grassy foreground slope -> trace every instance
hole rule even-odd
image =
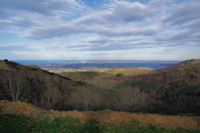
[[[200,128],[200,122],[198,121],[199,117],[174,116],[162,115],[143,114],[127,113],[123,112],[101,111],[97,112],[89,111],[82,111],[84,112],[76,111],[49,111],[38,108],[33,105],[25,103],[19,101],[15,102],[11,102],[3,100],[4,101],[0,100],[0,131],[6,133],[31,132],[37,132],[41,131],[50,133],[50,132],[54,133],[61,132],[75,132],[79,131],[84,132],[89,132],[93,133],[98,132],[120,132],[118,133],[132,132],[143,133],[141,132],[150,133],[157,132],[172,133],[170,132],[182,133],[187,132],[198,133]]]

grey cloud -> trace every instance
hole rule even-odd
[[[0,7],[5,8],[0,11],[6,13],[0,16],[0,28],[12,26],[25,27],[25,31],[20,33],[21,37],[39,40],[46,39],[50,39],[55,37],[59,37],[89,33],[96,34],[101,37],[94,40],[86,40],[85,42],[64,47],[65,48],[75,48],[85,50],[92,50],[96,51],[99,50],[103,51],[110,50],[121,50],[139,48],[143,48],[165,46],[171,46],[195,44],[199,46],[200,38],[199,40],[200,32],[200,2],[196,1],[188,2],[175,5],[171,8],[169,3],[165,4],[164,2],[150,2],[143,4],[135,2],[129,2],[115,1],[114,3],[103,10],[92,11],[85,14],[77,19],[74,18],[70,20],[65,19],[66,15],[62,16],[63,14],[72,9],[76,9],[79,11],[80,4],[76,3],[71,4],[69,0],[63,1],[55,1],[57,0],[47,2],[46,0],[37,1],[37,0],[29,2],[25,0],[18,2],[11,3],[11,0],[2,0]],[[16,14],[14,15],[6,9],[12,9],[12,13],[16,9]],[[6,18],[5,14],[9,14],[10,17]],[[167,33],[169,29],[171,29],[171,33]],[[126,37],[130,37],[132,39],[127,39]],[[25,17],[19,16],[23,14]],[[124,37],[124,39],[118,39]]]
[[[26,35],[21,34],[22,37],[26,37],[34,39],[46,39],[55,37],[66,36],[73,34],[86,33],[96,33],[100,35],[107,36],[126,36],[139,35],[150,36],[156,33],[156,31],[151,29],[143,29],[128,31],[126,29],[118,30],[113,30],[112,24],[117,23],[123,24],[135,21],[142,21],[149,17],[152,17],[154,14],[154,10],[149,7],[139,3],[125,2],[120,2],[118,1],[113,4],[112,7],[104,11],[98,11],[77,19],[71,21],[70,24],[61,18],[57,19],[58,18],[51,18],[58,21],[58,23],[53,23],[49,17],[43,18],[45,17],[39,16],[39,17],[30,12],[35,12],[42,15],[55,15],[56,11],[65,11],[68,7],[75,8],[79,6],[79,4],[71,4],[68,2],[74,0],[62,1],[52,1],[47,2],[46,0],[40,0],[42,1],[37,0],[33,1],[33,0],[29,1],[23,0],[16,2],[15,0],[12,4],[11,0],[3,0],[0,7],[7,8],[11,8],[13,13],[16,9],[17,16],[13,16],[7,19],[6,18],[4,22],[0,22],[3,28],[8,28],[14,26],[22,26],[29,29],[25,29]],[[44,21],[40,21],[40,19],[44,19]],[[66,23],[64,24],[58,24],[60,23]]]
[[[165,45],[171,46],[184,45],[199,45],[200,39],[200,1],[187,1],[187,2],[181,5],[182,6],[177,6],[177,8],[173,10],[173,12],[167,17],[162,21],[163,25],[162,30],[163,28],[163,31],[167,29],[171,29],[171,34],[164,35],[162,38],[156,37],[155,40]]]
[[[189,31],[181,33],[178,34],[166,39],[164,39],[164,41],[171,42],[182,42],[182,44],[185,43],[190,44],[194,43],[199,44],[200,40],[200,30],[195,31],[193,30],[194,31]],[[162,41],[161,39],[160,41]]]
[[[119,38],[117,39],[113,37],[112,38],[106,37],[101,37],[99,38],[93,39],[86,41],[86,43],[93,44],[103,44],[101,45],[105,44],[109,44],[107,43],[111,44],[114,43],[112,44],[116,43],[114,44],[125,43],[123,44],[135,42],[140,40],[142,39],[136,38]]]
[[[171,54],[173,53],[174,49],[167,49],[163,50],[153,52],[150,53],[154,54],[162,54],[166,55]]]
[[[29,35],[25,35],[24,37],[35,39],[47,39],[55,37],[68,36],[66,35],[77,34],[86,32],[85,33],[87,32],[85,31],[80,27],[76,27],[72,25],[73,26],[67,25],[59,25],[61,26],[52,27],[54,26],[46,27],[38,27],[40,28],[31,29],[31,31],[29,31]]]
[[[147,18],[150,17],[154,16],[155,12],[155,10],[151,8],[150,8],[147,6],[145,6],[139,3],[135,3],[121,2],[117,2],[117,3],[113,8],[113,9],[112,13],[107,15],[108,16],[105,16],[106,19],[111,21],[113,22],[117,22],[122,21],[127,22],[138,21],[142,21]]]
[[[118,1],[114,3],[111,8],[107,10],[94,13],[91,14],[85,17],[83,17],[77,20],[78,23],[87,24],[102,24],[111,25],[120,23],[120,24],[125,22],[125,23],[129,22],[142,21],[146,19],[146,18],[150,18],[154,16],[155,15],[157,10],[154,8],[149,7],[139,3],[125,2],[120,2]]]
[[[123,33],[118,33],[118,35],[123,36],[128,36],[137,35],[135,36],[140,35],[147,36],[151,36],[157,33],[157,29],[153,29],[146,27],[148,28],[143,29],[143,28],[136,30],[133,29],[132,31],[122,32]]]
[[[0,4],[0,8],[6,10],[4,9],[8,9],[23,10],[33,12],[40,14],[49,16],[50,15],[55,15],[56,12],[54,11],[64,11],[69,10],[75,7],[78,9],[80,6],[76,1],[70,0],[61,1],[59,0],[55,1],[57,0],[52,1],[54,0],[1,0]],[[3,13],[3,10],[2,11]]]
[[[31,48],[26,45],[11,45],[7,46],[0,46],[0,51],[3,52],[16,51],[21,51],[32,50],[32,48]]]
[[[27,19],[18,19],[20,20],[15,20],[11,22],[16,26],[29,27],[34,26],[32,25],[36,26],[39,25],[35,22]],[[12,25],[11,23],[10,25]]]
[[[37,23],[29,18],[28,19],[25,15],[24,18],[20,17],[14,17],[10,19],[1,21],[0,20],[1,28],[8,28],[14,26],[22,27],[26,27],[27,28],[28,27],[35,26],[39,25]]]
[[[162,38],[155,38],[155,40],[159,42],[168,44],[169,45],[174,43],[178,45],[200,45],[199,43],[200,41],[200,29],[199,27],[195,28],[188,26],[184,31],[181,31],[174,34],[173,32],[172,35],[165,36]]]
[[[0,28],[8,29],[14,27],[23,27],[25,32],[28,29],[34,29],[39,26],[48,25],[52,24],[53,21],[57,21],[61,22],[63,15],[67,18],[69,16],[74,15],[72,14],[80,11],[85,8],[85,6],[80,4],[74,0],[1,0],[0,5],[0,22],[1,24]]]
[[[6,19],[1,19],[0,17],[0,30],[3,29],[4,29],[5,32],[5,29],[9,31],[10,30],[15,32],[14,28],[13,27],[20,29],[20,27],[23,27],[26,31],[26,29],[31,27],[35,27],[39,25],[38,21],[37,19],[36,21],[34,16],[31,15],[33,14],[27,13],[22,12],[16,16],[11,17]],[[17,11],[12,11],[15,12],[17,15],[18,11]]]
[[[123,36],[151,36],[157,34],[157,29],[153,29],[148,27],[147,28],[135,29],[132,30],[128,29],[129,30],[125,29],[119,30],[111,28],[106,28],[102,26],[87,26],[80,23],[81,24],[69,24],[59,25],[55,27],[53,26],[45,27],[45,26],[33,29],[29,31],[29,35],[25,37],[28,37],[34,39],[47,39],[55,37],[68,36],[68,35],[86,33],[96,33],[102,36],[112,37]]]
[[[108,45],[103,46],[99,45],[95,47],[84,48],[87,50],[99,51],[103,51],[118,50],[127,50],[134,49],[145,48],[149,48],[156,45],[155,43],[144,42],[138,43],[128,42],[130,43],[125,42],[127,43],[123,43],[119,42],[121,43],[111,43]]]
[[[90,44],[84,47],[84,45],[83,44],[83,49],[90,50],[99,51],[116,50],[122,50],[135,49],[142,48],[157,47],[158,43],[154,42],[150,42],[142,41],[142,39],[138,38],[126,38],[128,37],[122,38],[117,38],[117,39],[114,37],[111,38],[107,37],[100,37],[98,38],[93,39],[89,40],[87,40],[83,43]]]
[[[196,22],[199,22],[200,18],[200,2],[198,1],[190,1],[186,3],[185,2],[184,6],[183,6],[179,8],[168,17],[164,20],[164,24],[165,23],[177,26],[182,26],[187,23],[194,22],[195,25],[195,21],[193,20],[199,20]]]
[[[89,41],[89,43],[100,44],[104,44],[108,42],[108,40],[98,39],[100,40],[93,40]]]
[[[133,28],[128,28],[118,30],[118,26],[121,25],[125,25],[130,23],[131,22],[138,22],[145,23],[141,21],[143,21],[147,18],[150,18],[156,15],[155,14],[156,9],[154,7],[153,9],[149,6],[138,3],[126,2],[115,2],[109,9],[101,11],[95,11],[87,15],[71,21],[69,25],[67,21],[63,26],[56,25],[58,26],[41,26],[43,27],[32,29],[34,30],[29,30],[29,37],[35,39],[45,39],[62,36],[67,36],[72,34],[87,33],[96,33],[103,36],[135,36],[139,35],[146,36],[151,36],[157,33],[157,29],[152,29],[147,26],[144,28],[137,29]],[[115,26],[113,25],[118,24]]]

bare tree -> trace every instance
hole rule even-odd
[[[3,84],[0,79],[0,99],[2,100],[3,99],[7,99],[5,98],[9,95],[5,92],[5,89]]]
[[[61,100],[61,93],[58,89],[54,87],[49,87],[48,85],[48,87],[43,89],[42,91],[40,100],[41,100],[40,102],[42,107],[48,109],[54,108],[57,103]]]
[[[139,89],[135,88],[128,87],[126,88],[121,88],[115,93],[117,94],[113,95],[112,101],[114,105],[114,108],[116,108],[120,110],[134,111],[139,109],[145,107],[148,103],[147,95],[143,92],[142,93]]]
[[[92,93],[87,88],[83,87],[81,88],[80,88],[72,92],[71,93],[69,98],[69,102],[71,105],[72,106],[77,110],[77,109],[81,109],[81,108],[87,111],[87,110],[91,109],[89,107],[90,105],[93,101]]]
[[[11,97],[12,101],[23,100],[25,100],[25,97],[27,97],[30,91],[29,88],[26,88],[25,81],[24,76],[23,78],[23,74],[24,73],[20,72],[17,74],[18,73],[12,74],[8,74],[6,78],[7,81],[6,84],[7,82],[6,87],[6,91],[10,97]]]

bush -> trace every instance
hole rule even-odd
[[[122,77],[124,75],[122,74],[116,74],[116,77]]]
[[[109,109],[104,109],[106,110],[100,110],[96,112],[102,114],[107,113],[111,113],[115,112]]]

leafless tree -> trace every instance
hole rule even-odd
[[[121,88],[117,91],[115,95],[113,95],[112,101],[114,105],[114,107],[120,110],[125,110],[134,111],[140,108],[141,108],[145,107],[148,103],[147,95],[143,92],[142,92],[138,89],[136,88],[129,87],[125,88]]]
[[[22,75],[24,73],[20,72],[18,73],[12,74],[8,74],[6,77],[7,82],[5,83],[7,83],[6,86],[6,91],[13,101],[21,100],[25,100],[25,97],[27,97],[30,91],[28,87],[27,89],[26,86],[25,80]]]
[[[49,87],[43,88],[40,98],[40,101],[41,107],[48,109],[54,108],[57,103],[61,100],[61,93],[57,88],[48,86]]]
[[[86,89],[88,88],[82,87],[72,92],[71,93],[69,98],[69,102],[71,105],[72,106],[77,110],[78,109],[84,108],[84,110],[88,110],[90,109],[89,107],[93,100],[92,94],[91,94],[90,90]]]

